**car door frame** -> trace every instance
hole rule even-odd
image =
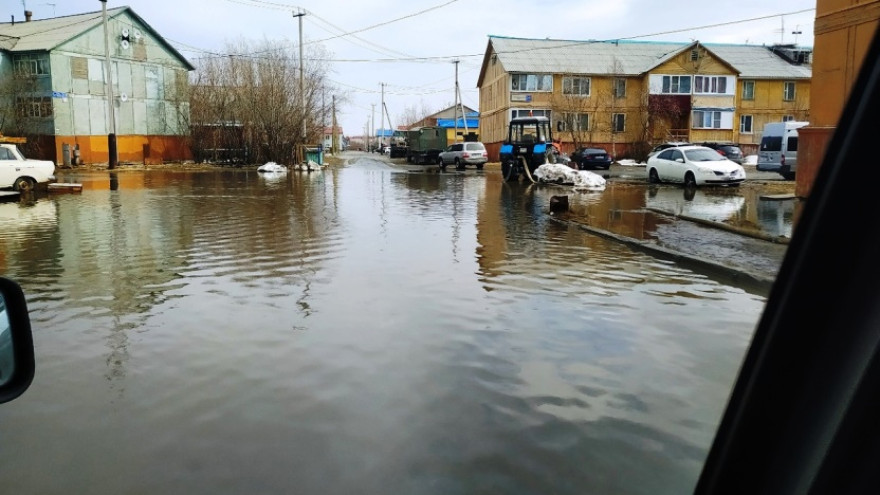
[[[863,59],[862,66],[815,177],[763,313],[755,331],[694,492],[698,495],[757,493],[788,494],[849,494],[880,493],[880,401],[876,400],[880,385],[880,262],[876,253],[880,252],[880,202],[875,201],[876,189],[865,166],[876,159],[876,116],[880,111],[880,30],[876,31]],[[861,222],[841,221],[858,216]]]

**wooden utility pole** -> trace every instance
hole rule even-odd
[[[105,84],[108,108],[109,125],[108,144],[108,169],[115,169],[117,164],[117,148],[115,118],[115,112],[113,96],[111,65],[109,46],[109,34],[107,12],[107,0],[100,0],[102,4],[102,18],[104,34],[105,76]]]
[[[332,101],[331,130],[332,134],[331,145],[331,151],[334,155],[338,152],[339,148],[337,129],[336,108],[335,97],[335,93],[332,97]]]
[[[306,111],[304,87],[304,63],[303,46],[302,19],[306,12],[301,11],[293,13],[293,17],[298,18],[299,38],[299,64],[300,68],[299,75],[299,99],[301,115],[301,135],[302,141],[299,147],[297,147],[298,151],[295,160],[299,163],[305,162],[305,148],[307,136],[306,125]]]
[[[384,93],[385,83],[380,83],[381,87],[381,106],[380,110],[381,118],[381,124],[380,131],[381,135],[380,140],[380,152],[384,152],[385,141],[384,131],[385,115],[384,110],[385,106],[384,99]]]

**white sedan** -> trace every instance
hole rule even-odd
[[[686,186],[692,186],[713,184],[726,185],[738,185],[746,179],[745,172],[742,166],[725,158],[713,149],[701,146],[681,146],[664,150],[648,159],[646,168],[649,182],[654,183],[659,183],[664,181],[682,183]]]
[[[39,184],[47,184],[55,181],[55,165],[52,161],[26,159],[15,145],[2,143],[0,147],[0,188],[11,188],[17,191],[31,191]]]

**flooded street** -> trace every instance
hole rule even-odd
[[[83,183],[83,193],[43,196],[34,204],[0,203],[0,273],[21,283],[29,300],[38,370],[32,387],[19,400],[0,406],[0,482],[8,494],[82,493],[519,494],[678,494],[692,491],[743,356],[764,305],[764,296],[553,220],[545,212],[554,188],[503,183],[499,172],[411,173],[365,155],[349,164],[320,172],[261,175],[253,170],[185,171],[65,172],[58,180]],[[572,197],[572,210],[600,226],[639,239],[649,237],[656,226],[640,209],[678,204],[682,189],[662,189],[652,196],[644,186],[627,185]],[[784,213],[775,204],[769,212],[745,212],[784,235]],[[743,214],[734,201],[704,202],[706,217]]]

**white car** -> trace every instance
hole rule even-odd
[[[464,170],[467,165],[475,165],[478,170],[482,169],[484,164],[488,162],[488,153],[483,143],[479,142],[465,142],[453,144],[443,151],[439,153],[437,160],[438,165],[445,169],[446,166],[451,164],[455,165],[456,170]]]
[[[39,184],[47,184],[55,181],[55,165],[52,161],[26,159],[14,144],[0,143],[0,189],[12,189],[18,191],[31,191]]]
[[[664,150],[648,159],[646,168],[648,181],[652,183],[669,182],[682,183],[686,186],[693,186],[714,184],[725,185],[738,185],[744,181],[746,177],[745,172],[742,166],[729,160],[711,148],[700,146],[680,146]]]

